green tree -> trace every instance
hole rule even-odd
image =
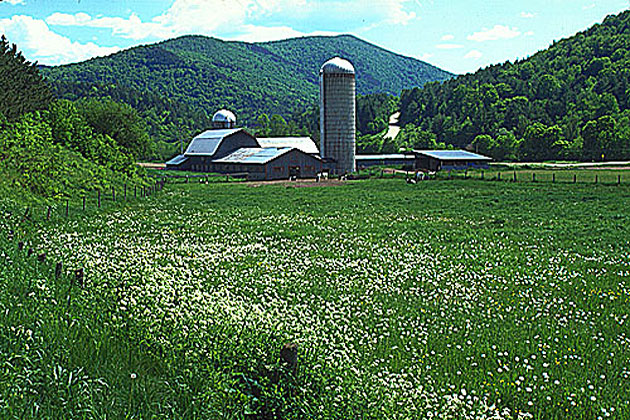
[[[583,148],[583,155],[591,160],[598,161],[624,156],[622,143],[617,132],[617,125],[615,119],[607,115],[596,120],[590,121],[586,124],[582,130]]]
[[[11,47],[3,34],[0,38],[0,111],[6,121],[14,121],[26,113],[47,108],[53,97],[48,85],[41,76],[37,68],[37,63],[28,63],[14,43]]]
[[[149,154],[151,147],[151,140],[146,130],[146,124],[140,117],[137,111],[129,105],[107,99],[100,100],[94,99],[80,100],[78,107],[88,123],[97,133],[111,137],[122,150],[137,159],[141,159]]]
[[[520,145],[520,152],[523,159],[529,161],[541,161],[549,159],[554,159],[558,157],[557,151],[560,146],[560,141],[563,140],[561,127],[557,126],[548,127],[541,123],[534,123],[528,127]]]

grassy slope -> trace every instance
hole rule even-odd
[[[481,411],[481,401],[532,413],[535,418],[593,418],[604,408],[618,418],[628,417],[630,390],[627,386],[629,354],[624,328],[627,319],[629,248],[628,237],[630,194],[628,187],[555,184],[516,184],[469,181],[431,182],[410,186],[399,180],[377,180],[333,188],[252,187],[240,185],[178,185],[144,204],[98,214],[88,219],[42,226],[33,238],[54,259],[64,259],[69,267],[85,267],[88,279],[81,303],[67,316],[43,292],[63,294],[65,285],[55,292],[55,283],[38,274],[33,261],[10,250],[2,261],[1,314],[17,301],[23,305],[21,318],[4,318],[4,345],[15,360],[38,352],[62,355],[67,371],[79,369],[102,386],[85,380],[85,392],[94,396],[84,404],[95,412],[131,412],[141,419],[155,415],[190,418],[241,417],[247,412],[280,412],[285,418],[346,418],[361,412],[373,417],[406,417],[430,410],[458,412],[457,418],[471,417],[470,408],[447,399],[464,388]],[[297,380],[280,373],[279,385],[273,385],[279,347],[288,340],[299,343],[301,351]],[[50,397],[39,400],[47,411],[64,391],[41,382]],[[49,371],[56,358],[31,359],[29,369]],[[31,321],[33,336],[49,338],[27,342],[23,330]],[[58,417],[70,417],[71,406],[57,410]],[[5,363],[0,375],[7,377],[16,373]],[[13,277],[25,279],[17,286],[10,286]],[[120,341],[106,340],[111,330]],[[14,249],[15,244],[3,243],[2,249]],[[64,317],[77,322],[59,323]],[[0,400],[12,397],[4,391]],[[78,353],[95,354],[91,359]]]

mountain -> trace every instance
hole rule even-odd
[[[227,41],[201,36],[185,36],[155,44],[136,47],[105,57],[74,64],[40,69],[53,86],[58,96],[72,100],[90,96],[108,96],[128,103],[149,116],[154,122],[149,124],[154,135],[161,130],[157,137],[176,139],[181,135],[181,127],[190,127],[193,123],[211,115],[219,108],[226,107],[236,112],[241,123],[253,123],[262,113],[288,116],[312,106],[318,96],[318,73],[322,64],[330,58],[339,55],[353,62],[357,71],[357,89],[359,94],[384,93],[399,95],[401,91],[430,82],[448,80],[452,74],[418,60],[396,54],[349,35],[331,37],[306,37],[273,42],[253,43]],[[159,124],[172,125],[165,133]]]
[[[574,36],[554,43],[548,48],[525,60],[488,67],[473,74],[463,75],[440,84],[434,83],[403,92],[400,99],[402,132],[397,140],[400,144],[412,147],[424,147],[437,141],[462,147],[472,144],[478,150],[500,159],[540,160],[561,159],[597,160],[606,159],[630,159],[630,10],[620,14],[608,16],[604,22]]]

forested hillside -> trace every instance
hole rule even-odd
[[[150,152],[151,143],[142,120],[134,109],[125,104],[106,100],[86,99],[75,103],[65,100],[53,100],[48,84],[39,74],[35,65],[26,61],[21,52],[3,36],[0,40],[0,197],[12,196],[24,201],[31,197],[47,198],[76,195],[92,189],[105,188],[122,180],[138,178],[140,174],[135,161]]]
[[[574,36],[554,43],[549,49],[540,52],[526,60],[494,66],[441,83],[434,83],[402,92],[401,100],[401,122],[405,127],[398,139],[400,143],[420,148],[436,140],[462,147],[472,144],[477,150],[501,159],[543,160],[548,159],[572,159],[591,160],[630,159],[630,11],[614,16],[609,16],[604,22]]]
[[[262,114],[282,116],[286,119],[313,106],[318,97],[318,72],[324,61],[338,54],[353,62],[357,70],[357,89],[359,94],[384,93],[399,95],[402,90],[450,78],[452,74],[415,59],[398,55],[351,36],[323,37],[309,37],[264,43],[229,42],[201,36],[186,36],[155,44],[133,48],[110,56],[70,65],[41,69],[59,97],[74,100],[87,97],[108,97],[132,105],[147,122],[151,134],[156,140],[175,141],[181,138],[187,139],[208,126],[208,119],[216,109],[227,107],[235,112],[241,124],[254,125]]]

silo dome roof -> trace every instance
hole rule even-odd
[[[212,120],[214,122],[223,122],[236,123],[236,117],[231,111],[223,109],[218,111],[213,115]]]
[[[355,74],[355,70],[353,65],[348,61],[339,57],[335,57],[327,61],[321,68],[320,73],[346,74]]]

